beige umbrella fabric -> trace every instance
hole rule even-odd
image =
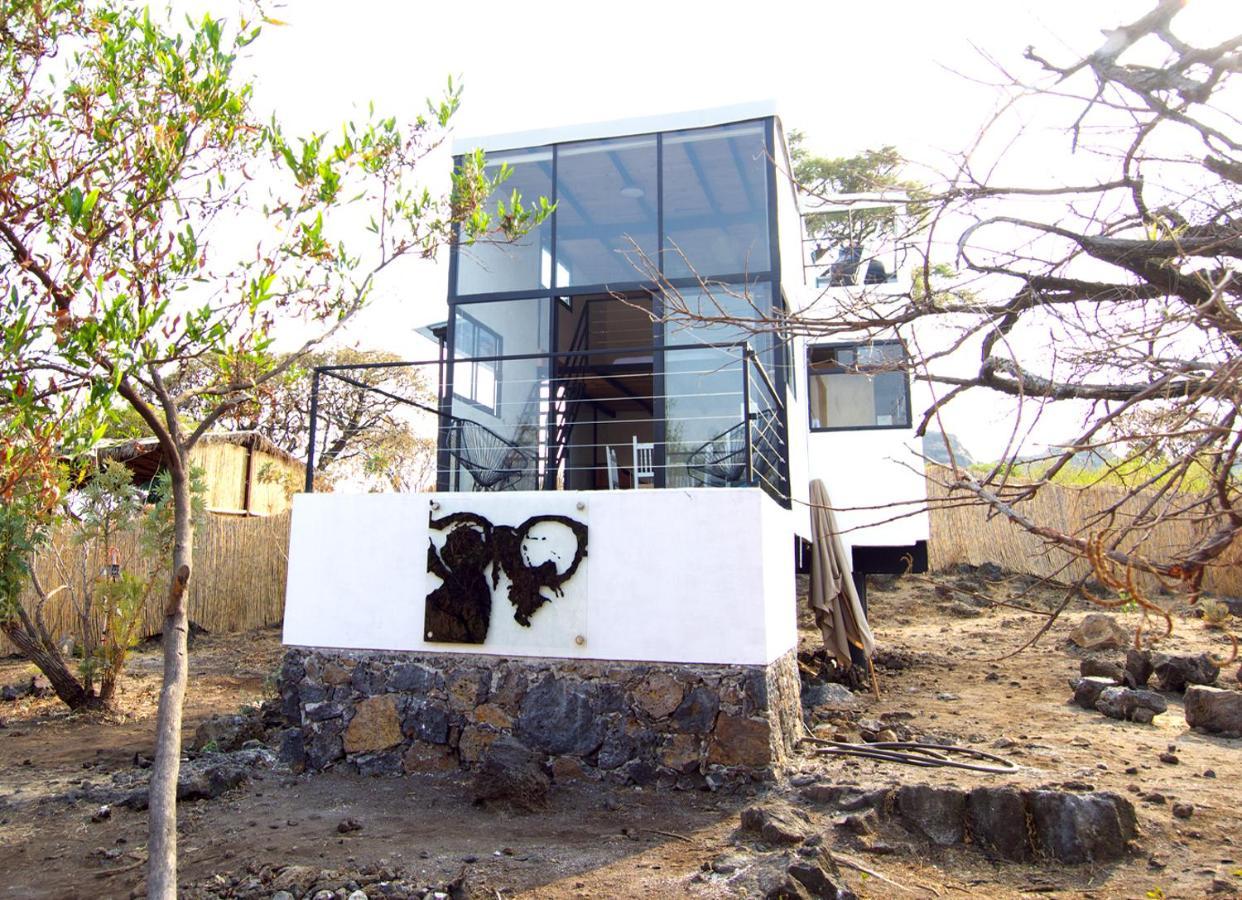
[[[826,650],[843,669],[851,667],[850,644],[861,648],[869,661],[875,650],[875,642],[850,573],[850,567],[824,483],[818,478],[810,484],[812,539],[812,559],[810,604],[823,637]]]

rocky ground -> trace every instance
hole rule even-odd
[[[1201,687],[1175,684],[1178,676],[1157,654],[1227,656],[1229,641],[1186,609],[1174,613],[1175,634],[1153,648],[1147,685],[1128,684],[1125,646],[1140,619],[1134,611],[1116,613],[1121,632],[1085,629],[1106,646],[1086,651],[1067,639],[1095,608],[1077,600],[1032,649],[1010,656],[1042,625],[1061,594],[987,569],[872,584],[872,618],[882,649],[876,666],[880,698],[827,681],[812,629],[803,630],[808,732],[826,742],[914,740],[975,748],[1019,766],[1011,775],[918,766],[831,754],[831,744],[808,744],[787,780],[765,789],[678,791],[555,779],[544,805],[528,810],[501,804],[474,805],[475,785],[464,772],[376,778],[338,773],[299,776],[282,767],[259,708],[281,655],[278,633],[201,637],[193,650],[186,742],[211,715],[239,715],[200,736],[206,750],[187,754],[180,828],[185,897],[430,897],[545,898],[821,896],[899,897],[1196,897],[1242,893],[1242,817],[1236,801],[1242,766],[1242,740],[1188,728],[1183,706]],[[159,673],[155,647],[137,653],[115,716],[68,716],[51,699],[28,694],[0,702],[0,842],[5,849],[0,897],[126,897],[140,891],[144,858],[144,792]],[[0,661],[0,686],[29,681],[30,670],[18,660]],[[1237,693],[1236,662],[1222,667],[1216,681]],[[1105,680],[1072,690],[1069,682],[1084,676]],[[1201,664],[1172,665],[1202,679]]]

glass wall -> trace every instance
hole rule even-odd
[[[455,296],[599,286],[632,286],[661,280],[764,275],[772,270],[768,205],[768,119],[725,126],[580,142],[488,155],[489,174],[506,162],[514,171],[491,201],[493,209],[516,189],[528,204],[545,195],[556,202],[556,211],[542,227],[514,243],[484,242],[455,249],[458,259]]]
[[[454,251],[458,253],[456,292],[461,295],[551,288],[551,222],[545,221],[543,225],[513,242],[482,240]],[[540,197],[553,197],[552,166],[553,153],[551,147],[487,155],[487,175],[494,178],[505,163],[513,171],[489,200],[489,212],[495,214],[500,203],[510,209],[514,192],[520,194],[523,205],[530,207],[536,205]]]
[[[746,418],[742,342],[748,342],[768,364],[772,342],[769,335],[756,335],[737,325],[709,320],[729,316],[753,318],[757,310],[771,308],[771,284],[713,285],[711,291],[701,288],[682,289],[676,302],[708,322],[669,321],[665,322],[665,399],[667,487],[702,485],[716,486],[743,477],[737,469],[738,454],[744,452]]]
[[[528,299],[461,304],[453,306],[452,407],[441,445],[450,448],[452,489],[471,490],[475,486],[485,488],[536,489],[537,466],[545,431],[547,409],[545,395],[549,362],[545,356],[518,358],[512,357],[548,353],[550,298]]]
[[[657,144],[655,136],[645,136],[558,146],[557,175],[557,253],[558,273],[566,278],[557,287],[625,283],[653,280],[649,271],[655,264],[657,245]]]
[[[690,276],[764,272],[770,268],[766,175],[768,163],[764,123],[756,122],[739,125],[665,134],[663,143],[664,275],[671,278]]]

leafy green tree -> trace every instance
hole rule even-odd
[[[88,420],[83,430],[98,434],[90,414],[123,398],[158,439],[167,465],[173,520],[168,588],[164,602],[164,670],[150,790],[148,894],[167,899],[176,894],[176,791],[187,667],[186,588],[191,577],[194,518],[189,455],[202,436],[352,319],[369,302],[376,277],[403,258],[431,255],[459,231],[462,239],[515,236],[551,211],[546,200],[527,206],[516,195],[502,210],[486,206],[486,198],[508,172],[486,175],[482,153],[467,157],[444,197],[414,183],[416,165],[436,146],[460,102],[455,86],[407,126],[380,115],[298,141],[254,111],[252,89],[234,70],[239,55],[259,38],[261,23],[206,16],[174,26],[118,0],[9,0],[0,6],[0,249],[4,311],[0,334],[0,390],[31,411],[51,397]],[[176,392],[166,379],[181,361],[211,356],[223,377],[213,383]],[[304,339],[289,353],[273,353],[279,325],[296,321]],[[254,234],[236,255],[219,248],[212,238],[227,229],[229,247]],[[205,401],[208,408],[191,426],[182,415],[187,406]],[[350,223],[370,220],[368,244],[359,243]]]

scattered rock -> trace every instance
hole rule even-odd
[[[1198,685],[1187,686],[1184,700],[1185,716],[1188,725],[1230,736],[1242,736],[1242,692]]]
[[[363,830],[364,825],[355,818],[350,817],[343,820],[338,824],[336,829],[338,833],[344,834],[351,833]]]
[[[248,781],[254,772],[263,768],[270,768],[275,762],[275,756],[267,750],[244,750],[226,754],[211,754],[182,764],[178,779],[177,794],[178,801],[195,801],[215,798],[227,791]],[[121,805],[131,809],[144,810],[148,808],[149,798],[147,785],[143,785],[119,797],[113,805]]]
[[[1201,685],[1209,685],[1215,682],[1219,674],[1219,668],[1206,653],[1196,656],[1175,656],[1157,653],[1152,655],[1152,663],[1157,689],[1162,691],[1177,692],[1185,691],[1188,684]]]
[[[1085,677],[1092,677],[1105,678],[1116,684],[1123,684],[1124,674],[1123,667],[1113,661],[1089,657],[1083,659],[1080,663],[1080,676]]]
[[[805,709],[821,709],[843,710],[856,708],[859,702],[855,694],[842,684],[828,682],[824,683],[813,683],[802,686],[802,704]]]
[[[1085,650],[1121,649],[1128,644],[1131,636],[1127,630],[1117,623],[1113,616],[1105,613],[1090,613],[1085,616],[1071,632],[1069,639],[1075,645]]]
[[[786,805],[771,804],[747,808],[741,814],[740,821],[743,830],[756,833],[764,842],[771,844],[796,844],[804,841],[810,832],[810,824],[804,813]]]
[[[1128,686],[1135,689],[1145,687],[1152,674],[1152,655],[1150,650],[1139,650],[1131,647],[1127,652],[1124,670],[1124,683]]]
[[[536,809],[545,805],[551,781],[544,769],[544,757],[512,736],[502,734],[492,742],[484,752],[473,786],[473,796],[476,803],[503,801],[523,809]]]
[[[853,892],[843,887],[840,872],[835,861],[827,850],[821,846],[810,856],[801,858],[789,865],[787,869],[788,874],[807,891],[812,898],[826,898],[826,900],[846,900],[854,897]]]
[[[1095,708],[1110,718],[1149,724],[1155,716],[1166,711],[1168,707],[1167,702],[1163,697],[1153,691],[1137,690],[1119,686],[1105,688],[1097,697]]]
[[[1176,754],[1172,752],[1164,752],[1159,755],[1159,760],[1163,763],[1172,765],[1176,765],[1180,763],[1180,761]]]
[[[1192,817],[1195,811],[1194,804],[1187,802],[1177,802],[1172,805],[1172,813],[1174,817],[1181,819],[1188,819]]]
[[[1114,686],[1108,679],[1097,677],[1083,677],[1070,681],[1074,694],[1072,701],[1084,709],[1095,710],[1097,701],[1104,690]]]
[[[216,715],[201,723],[195,733],[193,749],[200,751],[212,749],[218,752],[230,752],[239,750],[246,741],[263,738],[263,724],[254,717],[239,715]]]

